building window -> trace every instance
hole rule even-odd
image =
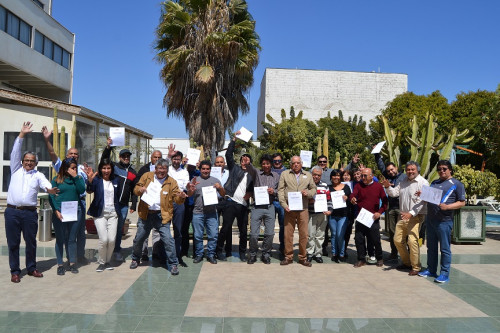
[[[35,29],[35,42],[34,49],[57,63],[65,68],[69,69],[70,65],[70,53]]]
[[[8,189],[10,181],[11,175],[10,166],[3,166],[2,192],[8,192]],[[51,179],[50,175],[50,171],[51,167],[47,167],[37,166],[36,169],[40,172],[45,175],[46,178],[50,181]]]
[[[14,14],[6,9],[0,5],[0,30],[7,32],[8,34],[29,46],[31,45],[31,31],[32,27],[24,21]]]
[[[23,152],[27,151],[31,151],[37,153],[39,161],[51,161],[50,155],[46,147],[45,141],[42,133],[37,133],[33,132],[28,135],[24,138],[21,151]],[[4,132],[3,159],[5,161],[10,161],[10,156],[15,139],[19,136],[19,132]],[[68,135],[69,134],[65,133],[66,142],[68,142]]]

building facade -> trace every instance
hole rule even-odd
[[[376,117],[386,105],[390,101],[397,95],[406,92],[408,87],[408,81],[407,74],[364,72],[334,71],[287,69],[266,68],[261,84],[261,91],[258,103],[257,128],[258,136],[262,135],[264,130],[262,123],[268,114],[279,122],[281,118],[281,109],[289,110],[292,105],[296,112],[303,111],[303,118],[315,121],[326,116],[329,111],[333,117],[341,110],[345,119],[355,115],[362,116],[367,123]]]

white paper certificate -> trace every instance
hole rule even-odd
[[[112,139],[112,143],[111,146],[124,146],[125,144],[125,128],[123,127],[110,127],[110,138]]]
[[[210,176],[216,178],[220,181],[222,180],[222,167],[217,167],[213,166],[212,168],[211,166],[211,171]]]
[[[288,192],[288,205],[290,210],[303,210],[304,208],[303,209],[302,193],[300,192]]]
[[[361,210],[358,215],[356,219],[356,221],[357,221],[366,226],[369,228],[371,227],[374,222],[373,217],[374,214],[363,208],[361,208]]]
[[[143,201],[150,206],[154,205],[156,203],[160,203],[160,198],[161,188],[162,188],[160,184],[155,182],[151,182],[148,186],[145,193],[142,194],[141,199]]]
[[[188,159],[187,164],[191,165],[196,166],[197,162],[199,162],[200,158],[201,151],[197,149],[191,148],[189,148],[186,155],[187,159]]]
[[[438,205],[441,203],[442,194],[442,190],[440,189],[434,188],[429,186],[423,185],[422,188],[420,196],[421,200]]]
[[[154,164],[150,164],[150,171],[155,171],[155,167],[156,168]]]
[[[61,202],[61,212],[62,218],[63,216],[62,222],[70,222],[77,221],[78,219],[78,201],[65,201]]]
[[[243,141],[248,142],[251,138],[253,134],[253,133],[248,130],[244,127],[241,127],[239,135],[236,135],[236,137]]]
[[[343,197],[345,194],[343,190],[341,191],[335,191],[331,192],[331,196],[333,207],[333,209],[337,209],[346,207],[346,203],[343,198]]]
[[[310,168],[312,163],[312,156],[313,152],[311,151],[300,150],[300,157],[302,161],[303,165],[302,166],[306,168]]]
[[[386,142],[387,141],[384,141],[380,142],[375,146],[371,152],[371,154],[376,154],[381,152],[381,150]]]
[[[204,186],[206,187],[202,187],[202,193],[204,206],[213,205],[218,203],[217,192],[216,188],[212,186]]]
[[[267,205],[270,203],[269,200],[268,187],[266,186],[262,186],[260,187],[254,187],[254,191],[255,205]]]
[[[314,207],[314,211],[317,213],[324,212],[328,211],[327,201],[327,197],[326,194],[316,194],[315,198]]]

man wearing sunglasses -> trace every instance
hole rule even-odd
[[[451,249],[451,234],[453,226],[453,219],[454,211],[465,205],[465,189],[463,184],[453,177],[453,168],[451,163],[447,160],[440,160],[437,164],[437,170],[439,175],[439,179],[432,182],[430,186],[442,191],[442,197],[439,205],[428,202],[427,207],[427,269],[417,275],[424,277],[433,277],[435,282],[440,283],[444,283],[449,282],[449,276],[452,256]],[[438,242],[440,246],[441,260],[440,275],[437,277],[438,247]]]
[[[331,184],[331,180],[329,175],[331,174],[332,169],[328,167],[328,160],[326,156],[324,155],[320,155],[317,159],[317,164],[323,171],[322,176],[320,182],[325,183],[330,186]]]

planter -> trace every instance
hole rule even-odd
[[[485,241],[486,229],[486,207],[480,206],[463,206],[454,216],[454,225],[452,233],[452,242],[457,243],[479,243]]]

